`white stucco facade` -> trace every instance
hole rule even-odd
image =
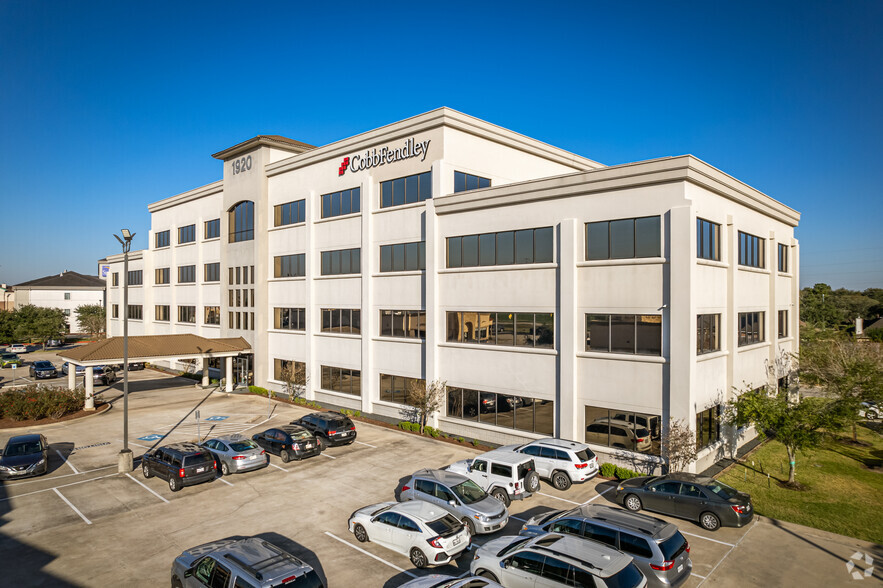
[[[45,308],[62,309],[70,333],[80,333],[79,317],[76,309],[81,306],[90,305],[104,306],[105,300],[105,287],[103,281],[96,277],[66,271],[56,275],[46,277],[16,285],[13,292],[14,308],[30,305]]]
[[[208,337],[245,337],[255,349],[249,365],[255,384],[281,390],[276,360],[305,362],[308,398],[390,417],[401,416],[403,378],[446,381],[451,392],[436,422],[445,432],[501,443],[552,435],[590,442],[607,459],[653,462],[663,424],[676,417],[697,428],[736,390],[777,383],[776,359],[797,349],[798,273],[797,212],[690,155],[609,167],[452,110],[443,108],[316,149],[275,137],[259,137],[214,155],[225,163],[222,181],[151,204],[150,249],[130,254],[130,271],[142,271],[142,284],[129,287],[129,305],[141,307],[141,318],[129,320],[130,335],[191,332]],[[108,256],[108,333],[122,334],[122,279],[122,255]],[[253,235],[232,227],[229,212],[242,202],[253,203]],[[724,455],[715,424],[694,468],[702,469]],[[699,224],[718,232],[712,254],[700,246]],[[743,232],[758,254],[743,264],[738,255]],[[358,212],[333,209],[333,194],[355,207],[352,189],[358,188]],[[301,201],[304,218],[287,217],[278,207]],[[179,245],[179,228],[195,225],[195,241]],[[697,323],[714,316],[714,336],[697,334]],[[466,173],[489,187],[458,191]],[[194,282],[177,283],[181,266],[195,266]],[[219,235],[206,238],[206,222],[219,219]],[[206,307],[218,308],[219,324],[207,324]],[[401,320],[412,326],[405,334],[385,329]],[[209,263],[220,267],[217,281],[206,281]],[[278,309],[291,309],[304,318],[289,322]],[[337,272],[355,255],[361,261],[347,273]],[[155,284],[161,269],[169,268],[169,284]],[[586,428],[607,427],[606,442]],[[600,234],[607,234],[607,257],[598,247]],[[416,267],[409,255],[421,250],[426,254]],[[158,320],[157,306],[168,307],[168,320]],[[623,437],[613,429],[625,423],[630,429]],[[157,248],[157,233],[171,235]],[[630,238],[633,252],[621,248]]]

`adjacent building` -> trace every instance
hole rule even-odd
[[[40,307],[61,309],[66,317],[68,333],[79,333],[79,328],[77,310],[78,306],[91,305],[105,306],[105,280],[94,276],[85,275],[72,271],[65,271],[58,274],[51,275],[15,285],[13,289],[14,308],[30,305]]]
[[[123,309],[122,254],[107,257],[108,334],[121,335],[123,313],[129,317],[129,334],[193,333],[206,337],[245,337],[255,354],[238,358],[231,378],[281,390],[283,369],[300,364],[307,370],[307,397],[335,405],[396,418],[407,413],[407,386],[413,381],[446,381],[448,389],[437,423],[446,432],[503,444],[552,435],[590,442],[602,455],[640,463],[657,461],[661,433],[671,418],[688,422],[702,448],[695,469],[702,469],[727,451],[720,426],[720,408],[736,390],[787,383],[789,354],[797,350],[798,244],[794,236],[799,213],[689,154],[610,167],[453,110],[442,108],[318,148],[278,136],[259,136],[213,155],[224,163],[222,180],[151,204],[150,248],[129,254],[129,308]]]

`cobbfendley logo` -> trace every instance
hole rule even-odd
[[[422,155],[421,162],[425,160],[430,140],[419,142],[412,138],[405,141],[404,145],[399,148],[384,147],[380,149],[367,150],[364,155],[356,155],[344,158],[338,170],[340,177],[348,170],[355,172]]]

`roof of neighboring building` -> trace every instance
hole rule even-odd
[[[128,336],[128,354],[130,362],[134,361],[173,357],[204,356],[229,356],[251,350],[251,345],[243,338],[210,339],[191,334],[174,334],[170,335]],[[62,358],[80,364],[115,361],[122,362],[124,341],[123,337],[114,337],[78,347],[71,350],[57,353]]]
[[[59,274],[55,274],[15,285],[16,289],[36,289],[47,288],[51,289],[78,288],[92,288],[104,290],[105,286],[105,281],[95,276],[84,275],[73,271],[64,271]]]
[[[883,329],[883,318],[881,318],[868,325],[863,328],[864,331],[872,330]]]

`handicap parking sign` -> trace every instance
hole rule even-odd
[[[207,421],[222,421],[228,418],[228,416],[212,416],[205,419]]]
[[[162,435],[156,434],[151,434],[146,436],[138,438],[139,440],[148,441],[154,441],[162,438]]]

